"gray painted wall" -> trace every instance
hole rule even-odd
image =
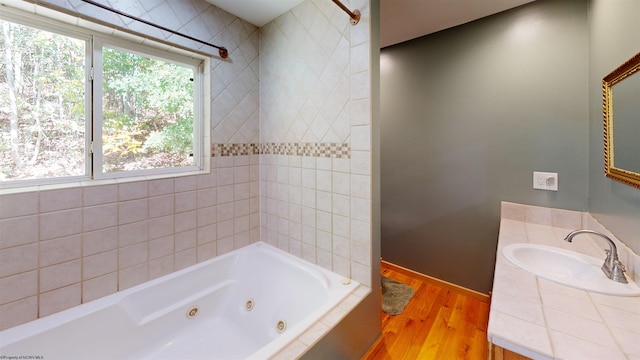
[[[640,22],[637,17],[640,12],[640,1],[632,0],[591,0],[589,9],[590,17],[589,57],[590,61],[589,75],[590,97],[590,147],[589,204],[590,212],[605,226],[637,253],[640,253],[640,190],[605,177],[603,171],[602,102],[601,81],[609,72],[640,51]]]
[[[539,1],[467,24],[383,49],[381,55],[381,178],[382,259],[484,293],[491,290],[500,213],[500,200],[577,210],[587,210],[589,138],[588,45],[587,1]],[[532,189],[532,171],[559,172],[559,192],[550,192]]]

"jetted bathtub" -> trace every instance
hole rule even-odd
[[[358,283],[321,268],[262,242],[258,242],[168,275],[67,310],[0,332],[0,358],[8,359],[12,357],[55,359],[136,359],[269,359],[327,313],[356,288]]]

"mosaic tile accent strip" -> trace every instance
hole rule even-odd
[[[244,143],[234,144],[222,144],[218,143],[212,145],[212,156],[235,156],[261,154],[284,155],[290,155],[314,157],[337,158],[350,158],[350,154],[351,150],[349,144],[345,143],[264,143],[258,144],[252,143],[248,144]]]
[[[212,156],[233,156],[248,155],[257,154],[259,144],[212,144]]]

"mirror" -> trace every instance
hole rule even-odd
[[[640,188],[640,74],[636,74],[640,69],[640,52],[607,75],[603,80],[603,104],[604,140],[605,172],[606,176],[636,187]]]

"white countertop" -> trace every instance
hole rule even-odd
[[[562,240],[570,231],[585,228],[601,231],[607,231],[587,213],[537,207],[508,203],[503,203],[488,330],[488,339],[493,344],[534,359],[597,360],[633,359],[640,360],[640,297],[609,296],[576,289],[545,280],[515,266],[502,255],[502,247],[514,243],[535,243],[567,249],[604,259],[606,245],[587,235],[575,238],[572,244]],[[627,267],[627,273],[639,283],[640,257],[612,236],[619,248],[620,259]]]

